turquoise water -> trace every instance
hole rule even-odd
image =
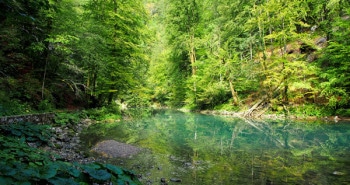
[[[148,111],[136,119],[113,123],[92,125],[84,133],[82,137],[87,147],[91,147],[99,141],[107,139],[112,139],[145,148],[145,151],[138,155],[127,159],[110,159],[112,163],[131,169],[141,176],[141,181],[145,184],[161,184],[161,178],[165,178],[168,184],[189,184],[203,185],[224,184],[312,184],[324,185],[335,184],[350,184],[350,123],[312,123],[285,121],[257,121],[228,117],[214,116],[168,110]],[[181,182],[174,182],[170,180],[181,180]]]

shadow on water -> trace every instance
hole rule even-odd
[[[258,121],[227,117],[205,115],[168,110],[159,110],[145,113],[137,119],[128,120],[109,124],[96,124],[89,127],[81,136],[88,149],[99,141],[112,139],[148,149],[143,152],[130,158],[116,159],[111,159],[110,162],[133,170],[140,175],[143,184],[160,184],[162,180],[170,184],[190,184],[204,185],[219,184],[315,184],[324,185],[337,184],[350,184],[350,123],[332,124],[295,122],[286,120],[282,121]]]

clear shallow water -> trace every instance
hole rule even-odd
[[[323,185],[334,184],[350,184],[350,123],[339,123],[335,124],[295,122],[287,121],[259,121],[245,120],[236,118],[205,115],[167,110],[142,113],[147,116],[132,120],[105,124],[97,124],[90,127],[83,133],[82,138],[88,148],[100,141],[107,139],[113,139],[147,149],[146,151],[129,159],[110,159],[112,163],[131,169],[142,176],[141,181],[145,184],[160,184],[161,178],[165,178],[169,184],[225,185],[238,184],[313,184]],[[170,178],[181,179],[182,182],[171,182]]]

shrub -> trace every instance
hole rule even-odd
[[[40,102],[38,106],[38,110],[42,112],[49,112],[54,110],[54,105],[48,100],[44,100],[40,101]]]
[[[336,115],[350,117],[350,109],[340,109],[336,111]]]
[[[56,124],[61,126],[65,125],[70,124],[74,125],[79,123],[81,118],[82,118],[82,113],[76,112],[58,112],[60,113],[56,113],[56,115],[54,119],[55,123]]]

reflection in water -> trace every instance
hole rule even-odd
[[[159,184],[161,178],[166,178],[169,184],[176,184],[175,180],[182,180],[181,184],[196,184],[200,185],[225,184],[350,184],[350,130],[350,124],[299,123],[288,121],[257,121],[228,117],[213,116],[166,110],[152,112],[152,116],[111,124],[97,124],[92,126],[82,135],[83,139],[89,147],[102,140],[113,139],[142,147],[148,150],[130,159],[111,159],[113,163],[129,168],[142,175],[142,182],[147,183]]]

